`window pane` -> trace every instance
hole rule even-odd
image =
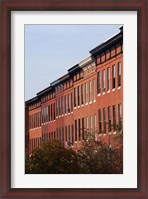
[[[108,68],[107,71],[107,89],[109,92],[110,88],[110,68]]]
[[[99,95],[101,93],[100,80],[100,72],[98,72],[98,78],[97,76],[98,82],[98,87],[97,85],[98,89],[97,87],[98,93]]]
[[[105,70],[103,70],[102,77],[102,89],[104,93],[105,91]]]
[[[112,87],[114,90],[115,86],[115,65],[113,65],[112,68]]]
[[[119,61],[118,66],[118,87],[121,86],[121,63]]]

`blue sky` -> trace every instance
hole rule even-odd
[[[121,24],[117,25],[25,25],[25,100],[35,97],[38,92],[49,86],[51,82],[63,75],[66,74],[68,69],[81,61],[89,56],[90,56],[89,51],[119,32],[119,27],[121,27]]]

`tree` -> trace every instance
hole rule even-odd
[[[94,136],[90,133],[85,133],[85,135],[87,135],[83,141],[81,142],[81,146],[78,151],[79,161],[80,171],[81,173],[98,174],[108,174],[119,173],[123,173],[123,146],[122,144],[118,142],[119,137],[121,138],[122,136],[121,134],[117,136],[118,138],[118,139],[115,139],[115,143],[116,143],[114,147],[112,147],[106,143],[104,143],[100,141],[96,141]]]
[[[40,148],[34,150],[32,153],[30,158],[28,167],[26,167],[26,173],[39,174],[74,174],[79,173],[78,159],[77,156],[76,152],[70,148],[65,148],[59,141],[53,140],[51,141],[42,143]]]
[[[123,132],[117,126],[116,133],[113,137],[113,143],[112,147],[109,143],[104,143],[95,139],[96,134],[85,132],[85,136],[83,140],[81,140],[78,150],[73,150],[70,146],[66,148],[63,146],[61,142],[56,140],[52,140],[48,142],[43,142],[40,148],[34,150],[28,160],[26,160],[26,173],[35,174],[119,174],[123,173]]]

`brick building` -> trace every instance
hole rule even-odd
[[[115,130],[110,128],[111,125],[117,124],[122,125],[123,111],[122,113],[123,107],[123,28],[121,27],[119,33],[100,45],[90,51],[90,57],[87,58],[69,69],[66,74],[50,84],[50,86],[41,91],[33,98],[27,101],[25,105],[26,109],[25,114],[26,112],[26,149],[28,149],[30,154],[33,149],[39,146],[42,140],[47,141],[51,139],[59,139],[65,146],[70,145],[76,148],[79,143],[79,141],[84,139],[84,136],[87,131],[94,134],[95,138],[96,139],[111,143],[112,141],[112,136]]]

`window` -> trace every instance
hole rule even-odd
[[[74,88],[74,107],[76,107],[76,88]]]
[[[104,93],[105,91],[105,70],[103,70],[102,77],[102,89]]]
[[[71,93],[71,111],[73,111],[73,93]]]
[[[78,106],[80,106],[80,86],[78,86],[77,91],[78,97],[77,95],[78,99]]]
[[[112,89],[115,89],[115,65],[113,65],[112,68]]]
[[[67,126],[65,126],[65,140],[67,143]]]
[[[61,142],[61,136],[62,138],[61,133],[61,128],[59,128],[59,139]]]
[[[58,116],[58,98],[56,101],[56,116]]]
[[[118,87],[122,86],[121,85],[121,63],[119,61],[118,66]]]
[[[111,132],[111,109],[112,108],[108,107],[108,132]]]
[[[121,104],[118,104],[118,118],[119,124],[119,128],[122,129],[122,109]]]
[[[48,109],[49,121],[51,120],[50,110],[50,106],[49,104]]]
[[[81,104],[84,104],[84,85],[82,83],[81,88]]]
[[[77,120],[75,120],[75,141],[77,141]]]
[[[104,133],[106,133],[106,108],[103,108],[103,119],[104,129]]]
[[[63,97],[62,107],[63,111],[62,111],[64,115],[65,111],[65,104],[64,99],[65,99],[63,95],[62,99]]]
[[[110,91],[110,68],[108,68],[107,71],[107,91]]]
[[[70,94],[68,94],[68,113],[70,113]]]
[[[64,127],[62,127],[62,142],[64,145]]]
[[[61,115],[61,98],[59,98],[59,115]]]
[[[100,94],[101,92],[100,77],[100,72],[98,72],[97,80],[98,78],[97,90],[98,92],[96,93]]]
[[[53,105],[51,103],[51,122],[53,119]]]
[[[65,106],[65,115],[66,113],[66,94],[65,96],[64,99],[65,97],[64,104],[65,102],[64,108]]]
[[[88,117],[86,117],[86,129],[87,133],[89,129],[88,126]]]
[[[94,101],[96,101],[96,90],[95,85],[96,87],[95,82],[95,78],[93,82],[94,82],[94,86],[93,84],[94,88]]]
[[[90,116],[90,132],[92,135],[92,116]]]
[[[116,129],[116,108],[114,104],[113,106],[113,126],[114,132]]]
[[[84,140],[84,118],[82,118],[82,140]]]
[[[89,99],[91,103],[92,101],[92,81],[90,81],[89,84],[89,88],[90,94]]]
[[[94,131],[95,141],[97,138],[97,133],[96,130],[97,132],[96,119],[96,115],[94,115]]]
[[[78,140],[80,140],[81,134],[80,123],[80,119],[78,119]]]
[[[68,125],[68,131],[67,140],[67,144],[70,145],[70,125]]]
[[[66,113],[68,113],[68,95],[66,95]]]
[[[87,83],[85,83],[85,87],[86,95],[86,103],[88,103],[88,87]]]
[[[72,146],[74,143],[74,129],[73,125],[71,125],[72,131]]]
[[[54,117],[53,119],[55,120],[55,102],[53,105]]]
[[[99,133],[103,132],[102,131],[102,122],[101,113],[101,109],[98,110],[98,114],[99,126]]]

